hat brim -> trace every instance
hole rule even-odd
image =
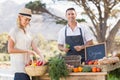
[[[31,17],[27,16],[25,16],[26,18],[31,19]]]
[[[19,13],[19,14],[24,16],[30,19],[31,19],[31,15],[29,14]]]

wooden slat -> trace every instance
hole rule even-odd
[[[106,80],[106,78],[107,72],[79,72],[77,73],[70,73],[66,79],[67,80]],[[43,76],[39,78],[41,79],[39,80],[50,80],[50,76],[49,78],[48,73]],[[59,80],[63,80],[65,79],[61,79]]]
[[[68,75],[107,75],[107,72],[79,72],[77,73],[71,73]]]

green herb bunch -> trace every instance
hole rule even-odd
[[[120,68],[116,69],[112,71],[109,72],[108,76],[108,80],[120,80]]]
[[[50,59],[49,62],[49,75],[51,79],[52,80],[60,80],[60,78],[66,78],[66,77],[69,73],[67,67],[63,58],[61,57],[54,57]]]

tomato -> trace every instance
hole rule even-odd
[[[101,72],[101,69],[99,68],[97,68],[97,72]]]
[[[94,63],[92,64],[97,65],[98,63],[98,61],[94,61]]]
[[[43,62],[41,61],[37,61],[37,64],[35,65],[39,66],[43,65]]]
[[[91,61],[88,62],[88,65],[91,65],[95,62],[91,60]]]
[[[92,72],[97,72],[97,67],[92,67]]]

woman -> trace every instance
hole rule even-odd
[[[17,27],[16,27],[11,30],[9,34],[8,45],[8,52],[10,53],[11,63],[11,67],[14,74],[15,72],[15,75],[14,80],[30,80],[28,75],[26,74],[25,73],[25,69],[24,71],[25,65],[29,60],[30,55],[35,55],[36,53],[42,57],[42,61],[43,59],[43,57],[41,55],[39,50],[34,43],[34,41],[33,41],[31,36],[28,30],[27,29],[28,26],[30,22],[32,15],[31,10],[26,8],[24,8],[19,12],[17,22]],[[30,48],[31,46],[34,51],[30,50]]]

